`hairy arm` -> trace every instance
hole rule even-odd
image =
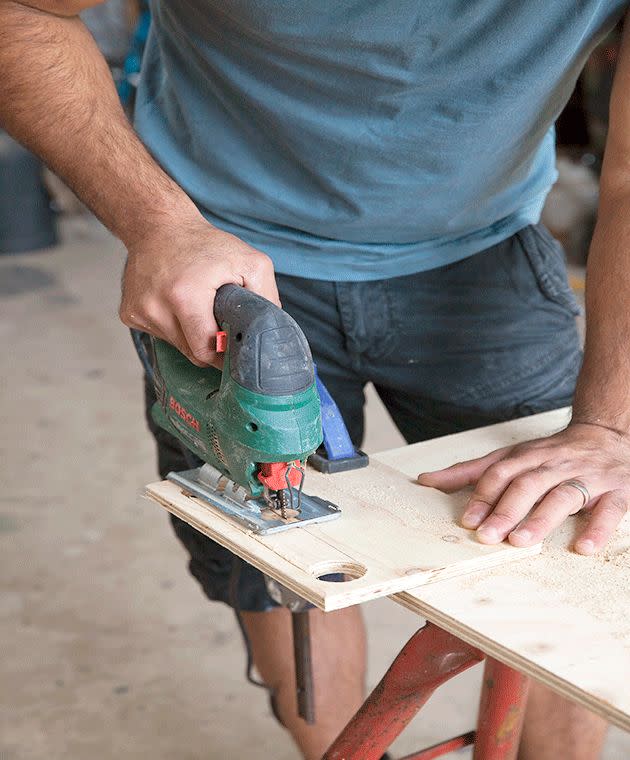
[[[212,308],[215,289],[227,282],[239,283],[277,302],[278,298],[270,260],[238,239],[209,225],[182,189],[161,169],[139,140],[124,114],[106,63],[89,32],[76,14],[83,8],[98,3],[93,0],[31,0],[27,3],[0,0],[0,122],[6,130],[40,157],[59,175],[126,246],[128,254],[120,316],[127,325],[143,329],[172,343],[199,365],[215,360],[210,343],[216,328]]]
[[[630,17],[626,27],[611,99],[609,128],[600,186],[600,199],[597,223],[588,258],[586,298],[587,326],[584,361],[574,401],[573,421],[602,425],[618,431],[623,435],[630,434],[630,144]]]
[[[155,225],[184,214],[193,215],[196,210],[188,198],[154,161],[136,136],[122,109],[107,65],[89,32],[78,17],[71,14],[81,9],[79,3],[47,2],[45,11],[10,1],[0,0],[0,118],[7,131],[45,160],[51,169],[66,181],[113,233],[130,245]],[[69,16],[52,15],[52,10]]]

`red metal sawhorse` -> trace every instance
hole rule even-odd
[[[402,731],[439,686],[451,678],[484,659],[483,653],[433,624],[427,623],[405,645],[383,678],[321,760],[379,760]],[[491,658],[486,659],[480,703],[477,730],[448,740],[406,756],[400,760],[429,760],[440,757],[448,752],[474,744],[474,760],[513,760],[517,755],[525,708],[529,681],[527,677]]]

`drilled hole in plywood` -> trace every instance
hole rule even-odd
[[[310,567],[309,571],[319,580],[330,582],[348,582],[363,577],[367,571],[366,567],[358,563],[348,562],[329,561],[327,562],[322,562]]]

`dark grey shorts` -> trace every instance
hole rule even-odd
[[[409,443],[569,405],[582,359],[575,319],[580,310],[568,283],[562,250],[542,226],[524,228],[507,240],[476,255],[447,266],[409,276],[369,282],[316,281],[281,275],[277,277],[283,307],[299,322],[308,339],[321,377],[338,404],[355,443],[360,444],[363,432],[364,385],[371,380],[399,429]],[[190,554],[190,570],[208,597],[254,612],[274,606],[259,572],[176,518],[172,518],[175,531]],[[179,442],[149,422],[158,444],[160,474],[188,467]],[[147,405],[153,402],[152,388],[147,387]]]

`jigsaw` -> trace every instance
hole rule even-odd
[[[323,439],[320,398],[310,349],[302,330],[288,314],[261,296],[236,285],[224,285],[215,293],[214,312],[221,331],[217,336],[217,349],[223,356],[223,371],[212,367],[197,367],[171,345],[159,339],[152,338],[153,377],[157,400],[151,412],[156,423],[173,434],[204,463],[201,467],[166,476],[187,491],[208,502],[254,532],[264,534],[338,517],[340,512],[337,506],[303,492],[306,459],[317,450]]]

